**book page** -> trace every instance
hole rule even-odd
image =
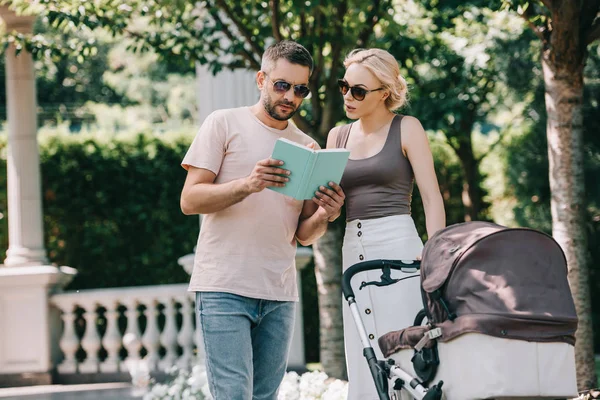
[[[326,150],[315,151],[316,159],[312,170],[307,178],[307,183],[303,193],[303,199],[309,199],[314,197],[316,191],[322,186],[329,187],[328,183],[332,181],[339,184],[348,160],[350,152],[344,149],[330,149]]]
[[[307,165],[311,165],[311,158],[315,154],[312,150],[302,145],[283,139],[279,139],[276,143],[271,158],[281,160],[285,163],[280,167],[288,170],[292,173],[288,176],[289,180],[284,187],[268,187],[272,190],[299,199],[299,192],[304,185],[304,176]]]

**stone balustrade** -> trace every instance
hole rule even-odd
[[[187,368],[197,357],[203,357],[202,350],[198,351],[199,336],[195,328],[194,303],[193,293],[187,292],[187,284],[84,290],[58,294],[51,297],[50,302],[61,310],[63,325],[59,346],[65,358],[57,366],[58,374],[128,372],[127,365],[129,361],[146,360],[151,371],[164,370],[174,365]]]

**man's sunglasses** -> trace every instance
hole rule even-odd
[[[294,91],[294,95],[301,98],[306,98],[310,94],[310,90],[307,85],[299,84],[301,85],[293,85],[290,83],[283,80],[272,81],[265,73],[266,78],[273,84],[273,89],[276,93],[281,94],[285,94],[293,87]]]
[[[354,99],[358,101],[363,101],[368,93],[385,89],[382,87],[376,89],[370,90],[357,86],[349,86],[348,82],[342,79],[338,79],[338,85],[343,96],[345,96],[349,91]]]

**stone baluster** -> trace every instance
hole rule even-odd
[[[118,307],[119,307],[117,300],[114,300],[105,305],[106,307],[106,311],[105,315],[107,323],[106,331],[102,343],[107,352],[107,358],[100,365],[100,371],[104,373],[111,373],[119,371],[120,358],[119,353],[121,347],[121,343],[122,338],[118,328],[117,320],[119,315]]]
[[[96,324],[97,318],[96,307],[96,303],[81,304],[81,306],[85,310],[84,317],[86,324],[85,334],[82,339],[81,344],[86,353],[86,359],[79,366],[79,371],[82,373],[94,373],[98,372],[99,362],[98,352],[101,347],[101,339],[98,333]]]
[[[121,369],[124,372],[128,372],[127,363],[134,363],[140,360],[140,352],[142,345],[140,338],[140,333],[138,321],[137,302],[136,300],[129,300],[124,303],[126,307],[125,315],[127,316],[127,329],[123,339],[123,344],[127,351],[128,355]]]
[[[158,362],[160,358],[159,354],[160,342],[160,332],[158,326],[158,317],[157,304],[154,298],[143,303],[146,305],[145,314],[147,322],[144,334],[142,338],[142,342],[147,351],[145,359],[148,363],[149,369],[152,371],[157,369]]]
[[[75,355],[79,347],[79,339],[76,334],[75,329],[75,305],[71,303],[65,304],[58,304],[58,305],[62,312],[63,332],[59,342],[59,346],[64,355],[64,359],[58,366],[58,371],[62,374],[75,373],[77,370],[77,362]]]
[[[171,297],[166,299],[165,304],[164,312],[165,318],[165,325],[161,337],[161,342],[166,351],[165,355],[159,364],[161,369],[165,370],[173,366],[178,356],[177,353],[177,331],[175,310],[174,301]]]
[[[186,295],[185,295],[177,299],[181,303],[182,325],[178,337],[179,343],[183,351],[182,355],[178,361],[178,365],[182,368],[187,368],[191,365],[193,357],[194,338],[193,315],[193,309],[190,303],[190,298]]]

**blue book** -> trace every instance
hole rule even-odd
[[[275,144],[271,158],[283,161],[282,168],[290,171],[289,180],[284,187],[267,187],[270,189],[299,200],[307,200],[313,198],[320,186],[328,187],[329,181],[339,184],[351,152],[343,148],[315,150],[281,137]]]

